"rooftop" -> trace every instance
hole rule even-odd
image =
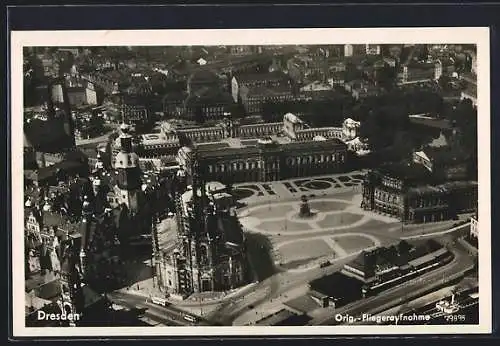
[[[59,152],[66,147],[71,147],[71,139],[65,133],[63,121],[60,119],[56,119],[44,121],[39,119],[33,119],[28,123],[24,125],[24,133],[27,140],[32,144],[35,149],[42,151],[53,152],[51,151]]]
[[[26,315],[30,314],[38,310],[43,308],[48,305],[52,304],[52,301],[38,297],[32,293],[29,293],[25,294],[25,311]]]
[[[428,146],[422,150],[425,154],[433,163],[438,164],[450,164],[463,162],[466,157],[464,154],[464,152],[452,146],[448,146],[434,147]]]
[[[210,156],[230,155],[237,154],[241,155],[255,153],[257,153],[262,146],[267,144],[274,145],[279,150],[280,148],[285,150],[292,151],[296,149],[301,149],[306,147],[312,150],[316,149],[320,150],[338,148],[344,148],[345,144],[340,140],[336,138],[327,139],[323,141],[294,141],[289,138],[290,137],[273,135],[266,138],[245,139],[235,138],[227,138],[217,142],[195,144],[195,147],[201,155],[205,157]]]
[[[443,192],[446,191],[442,188],[438,186],[426,185],[420,185],[422,186],[417,186],[409,189],[408,192],[411,195],[424,195]]]
[[[290,122],[294,124],[302,124],[305,122],[300,119],[300,118],[295,115],[291,113],[286,113],[284,116],[284,121],[286,121]]]
[[[432,139],[432,141],[427,145],[430,147],[441,147],[449,145],[448,140],[442,130],[439,135],[440,136],[436,138],[436,137]]]
[[[234,76],[239,83],[245,83],[262,80],[278,80],[282,79],[284,80],[288,79],[287,75],[281,71],[271,71],[273,72],[263,73],[241,73]]]
[[[208,68],[197,69],[190,75],[188,83],[212,83],[216,84],[219,83],[219,79],[216,73],[214,72],[208,67]]]
[[[299,311],[303,313],[307,313],[320,307],[320,305],[309,295],[303,295],[285,302],[284,305],[296,311]]]
[[[423,182],[429,179],[431,176],[430,172],[424,167],[420,165],[413,163],[389,163],[382,166],[376,169],[377,172],[384,175],[389,176],[393,178],[405,180],[410,182],[414,181]]]
[[[466,88],[463,92],[464,94],[472,97],[477,98],[477,86],[474,84],[468,84]]]
[[[376,269],[384,268],[399,267],[407,265],[410,262],[418,259],[443,248],[444,247],[435,240],[416,240],[409,242],[403,240],[390,246],[378,248],[370,251],[366,251],[359,255],[355,260],[351,261],[348,265],[361,271],[365,272],[366,279],[368,279],[374,274]]]
[[[173,101],[177,101],[181,102],[185,100],[188,95],[187,92],[183,91],[177,91],[173,92],[169,92],[164,95],[162,99],[163,102]]]
[[[314,290],[333,298],[333,299],[344,298],[344,304],[355,300],[359,298],[361,294],[361,290],[363,283],[357,279],[346,276],[338,272],[312,281],[310,283],[311,290]]]
[[[448,130],[452,128],[452,124],[446,119],[441,119],[429,116],[426,114],[416,114],[414,115],[409,115],[410,122],[417,125],[421,125],[429,127],[436,128],[444,130]]]
[[[72,171],[73,169],[77,169],[84,168],[85,164],[77,162],[71,161],[62,161],[54,164],[50,166],[40,168],[36,171],[32,172],[29,178],[39,180],[44,180],[53,177],[57,171],[59,169],[63,171],[67,170]]]
[[[177,226],[176,219],[172,217],[173,218],[168,218],[161,221],[161,223],[157,226],[158,234],[158,245],[160,249],[164,252],[170,252],[176,247],[177,243]]]
[[[26,327],[37,327],[58,326],[57,321],[43,320],[38,319],[38,315],[37,310],[43,310],[47,315],[52,314],[60,314],[61,310],[58,304],[50,302],[50,303],[36,309],[34,306],[33,309],[26,307]]]
[[[242,246],[244,242],[244,238],[243,231],[241,227],[237,218],[233,216],[226,216],[218,218],[218,226],[220,230],[223,234],[227,245],[227,242],[236,246]]]
[[[40,286],[53,281],[55,280],[55,276],[54,274],[50,272],[44,275],[40,273],[33,274],[29,276],[29,278],[25,280],[25,292],[29,292]]]
[[[179,141],[177,137],[177,136],[172,137],[174,138],[168,137],[162,133],[147,133],[149,134],[145,134],[141,135],[141,144],[148,146],[151,145],[159,145],[171,143],[178,143]]]
[[[186,98],[185,103],[186,106],[190,106],[194,105],[199,102],[213,103],[215,104],[217,103],[232,104],[233,100],[230,94],[216,88],[203,87],[191,95]]]
[[[242,86],[242,91],[244,90],[248,90],[248,96],[266,96],[271,97],[276,96],[280,96],[284,94],[291,94],[292,92],[290,87],[286,85],[280,85],[282,86],[269,87],[261,86],[253,87],[249,88],[245,86]]]

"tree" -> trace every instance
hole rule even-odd
[[[445,74],[442,74],[438,80],[438,85],[444,90],[449,90],[451,81],[451,77]]]
[[[359,70],[355,64],[351,62],[346,63],[345,80],[347,82],[360,79],[362,78],[362,75],[361,70]]]
[[[386,89],[387,90],[391,90],[394,86],[396,81],[397,73],[395,67],[390,67],[392,66],[385,65],[385,66],[377,71],[375,79],[379,86]]]

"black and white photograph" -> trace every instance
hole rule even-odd
[[[81,32],[12,32],[11,82],[13,303],[14,332],[21,336],[138,335],[238,335],[482,333],[491,329],[489,36],[487,28],[416,28],[412,29],[380,29],[192,30]]]

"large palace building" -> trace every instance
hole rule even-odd
[[[343,140],[343,131],[342,127],[309,128],[301,119],[288,112],[281,123],[272,123],[238,126],[229,121],[219,128],[214,128],[206,137],[203,133],[196,137],[187,132],[182,133],[191,139],[191,144],[180,148],[177,156],[179,165],[189,176],[198,172],[191,172],[191,167],[203,167],[203,174],[207,180],[213,180],[225,182],[264,181],[270,181],[310,175],[341,172],[347,169],[347,146]],[[206,139],[201,142],[197,139]]]
[[[348,170],[347,150],[359,152],[365,145],[358,137],[359,123],[347,118],[341,127],[330,127],[312,128],[294,114],[286,113],[282,122],[241,125],[235,120],[227,119],[212,127],[197,127],[179,126],[169,123],[162,123],[155,133],[141,135],[135,150],[142,160],[152,160],[170,156],[175,154],[178,167],[192,175],[190,168],[194,166],[193,157],[198,160],[197,167],[204,167],[205,179],[225,182],[266,181],[278,180],[309,175],[335,173]],[[113,144],[112,150],[116,153],[120,150],[121,140],[117,139]]]

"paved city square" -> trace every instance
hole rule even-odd
[[[361,192],[359,184],[363,178],[362,171],[305,179],[275,182],[263,184],[257,183],[235,185],[236,195],[242,196],[239,200],[247,205],[237,211],[245,232],[261,234],[267,237],[272,245],[272,254],[276,267],[282,270],[307,270],[327,261],[336,260],[400,239],[407,239],[424,236],[433,232],[439,232],[453,225],[451,221],[430,224],[425,226],[403,225],[397,219],[376,213],[364,211],[360,206],[361,200]],[[299,218],[300,196],[306,196],[312,213],[311,217]],[[242,191],[249,192],[243,196]]]
[[[243,199],[248,205],[239,211],[240,220],[246,232],[259,233],[267,236],[271,242],[275,265],[284,270],[306,269],[328,260],[342,258],[379,245],[388,239],[398,223],[395,219],[372,213],[367,213],[359,207],[361,196],[358,189],[344,184],[350,183],[355,185],[362,181],[362,173],[356,172],[334,176],[279,182],[268,184],[249,184],[234,188],[240,191],[253,190],[252,196]],[[300,199],[301,194],[307,196],[312,215],[305,218],[299,217]],[[381,236],[373,234],[373,229],[385,229]],[[275,194],[264,194],[269,191]]]

